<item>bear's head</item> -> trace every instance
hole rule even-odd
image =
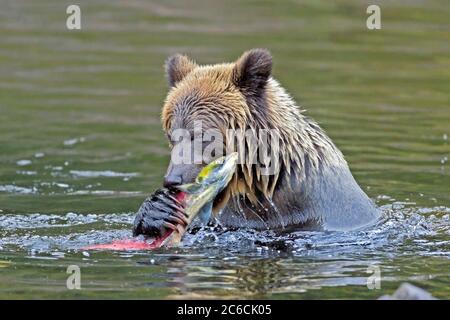
[[[261,193],[270,196],[274,189],[279,175],[279,167],[270,175],[261,175],[260,168],[247,159],[255,153],[255,143],[251,143],[249,139],[230,145],[228,130],[256,131],[262,129],[277,129],[289,116],[289,112],[284,112],[282,116],[276,111],[271,110],[269,105],[273,103],[273,97],[276,93],[279,99],[280,94],[274,92],[274,81],[271,77],[272,61],[271,53],[264,49],[254,49],[244,53],[236,62],[211,65],[199,65],[186,56],[177,54],[170,57],[166,63],[166,71],[170,89],[163,108],[162,115],[163,127],[171,146],[171,160],[164,181],[166,187],[192,182],[202,167],[214,158],[231,151],[238,151],[241,157],[245,150],[246,158],[241,160],[233,180],[214,202],[214,213],[226,204],[232,195],[245,194],[251,201],[256,201],[256,194]],[[204,138],[207,132],[218,132],[223,139],[213,134],[214,138]],[[221,154],[217,154],[217,145],[222,145]],[[208,149],[214,140],[215,148]],[[287,154],[293,150],[284,150]],[[290,98],[285,94],[286,101]]]

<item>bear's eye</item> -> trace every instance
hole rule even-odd
[[[177,142],[175,138],[174,140],[172,136],[167,136],[167,138],[169,142],[169,146],[172,147],[178,142],[178,140]]]

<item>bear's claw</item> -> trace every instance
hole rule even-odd
[[[158,190],[151,196],[145,200],[139,209],[134,222],[133,233],[134,236],[143,235],[154,237],[161,237],[170,230],[178,231],[177,226],[180,225],[184,227],[188,224],[186,212],[185,213],[183,204],[178,201],[176,197],[176,191],[169,189],[163,188]]]

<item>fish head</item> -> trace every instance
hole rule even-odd
[[[194,183],[181,185],[170,189],[165,188],[158,190],[144,201],[137,213],[134,224],[133,233],[136,236],[141,234],[161,240],[167,238],[169,242],[174,243],[179,242],[187,226],[191,223],[194,218],[198,216],[202,222],[208,222],[211,215],[214,201],[218,196],[220,192],[226,188],[235,173],[238,157],[238,153],[233,153],[215,160],[203,168],[197,177]],[[173,231],[177,231],[170,237]]]
[[[234,152],[226,156],[221,157],[211,162],[202,169],[196,178],[194,183],[186,184],[175,187],[177,189],[191,195],[195,195],[207,191],[208,193],[216,195],[226,187],[231,180],[235,172],[238,159],[238,152]]]
[[[177,189],[185,193],[186,193],[188,199],[186,203],[186,211],[189,216],[193,218],[198,215],[201,221],[205,223],[209,221],[211,215],[217,198],[220,200],[219,194],[226,188],[235,173],[238,159],[238,153],[234,152],[226,156],[214,160],[203,168],[198,175],[194,183],[177,186]]]

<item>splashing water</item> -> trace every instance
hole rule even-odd
[[[89,12],[95,22],[83,31],[83,38],[73,37],[61,32],[61,13],[51,0],[40,0],[38,6],[32,1],[9,1],[2,7],[0,25],[2,68],[0,75],[0,201],[0,298],[216,298],[374,298],[391,293],[404,281],[412,282],[440,298],[450,298],[449,229],[450,133],[448,123],[450,94],[447,73],[449,52],[444,30],[449,30],[448,15],[443,6],[428,2],[386,1],[383,5],[390,13],[390,25],[380,33],[364,36],[358,31],[362,22],[348,12],[361,10],[360,1],[346,1],[345,7],[327,1],[299,10],[267,0],[256,5],[250,1],[181,1],[175,6],[169,2],[161,1],[167,19],[151,19],[153,7],[136,11],[136,5],[90,5]],[[242,52],[242,41],[260,39],[274,51],[275,76],[307,111],[306,115],[318,121],[344,154],[357,181],[371,198],[385,193],[401,202],[382,195],[377,201],[385,213],[385,220],[364,231],[340,233],[300,232],[282,236],[267,232],[210,230],[206,228],[194,234],[187,234],[181,247],[148,252],[83,252],[78,249],[88,244],[109,242],[131,236],[132,213],[149,193],[160,187],[169,158],[169,150],[160,124],[161,102],[167,88],[160,66],[169,53],[186,49],[200,60],[215,62]],[[72,264],[80,266],[82,290],[67,290],[67,267]],[[369,290],[365,284],[371,267],[380,267],[381,290]],[[227,13],[224,19],[217,19],[209,13],[218,11]],[[148,31],[152,41],[143,41],[143,31]]]
[[[124,269],[122,275],[132,287],[143,283],[152,288],[162,285],[167,287],[176,286],[179,290],[167,293],[166,297],[199,295],[232,297],[239,296],[239,292],[249,296],[301,295],[313,298],[318,288],[323,294],[332,296],[341,288],[340,296],[353,286],[364,295],[371,297],[381,293],[366,291],[367,269],[373,265],[381,268],[384,283],[388,288],[404,281],[419,281],[447,278],[450,253],[450,207],[418,208],[403,202],[395,202],[381,206],[385,218],[374,226],[362,231],[348,232],[298,232],[282,235],[269,231],[239,230],[233,231],[218,227],[204,227],[197,231],[188,233],[179,247],[159,250],[152,252],[145,251],[129,252],[86,252],[80,249],[84,246],[97,243],[105,243],[130,237],[134,213],[112,214],[86,214],[68,213],[64,215],[48,214],[10,214],[0,215],[0,260],[6,259],[21,268],[26,268],[28,259],[37,259],[42,261],[37,267],[48,268],[63,264],[82,264],[89,269],[100,267],[108,274],[114,266]],[[138,276],[125,274],[131,265],[148,268],[144,272],[139,268]],[[113,287],[123,283],[123,278],[110,280]],[[147,274],[159,278],[155,283],[146,281]],[[425,260],[429,268],[425,273],[422,264]],[[25,257],[21,258],[20,252],[26,252]],[[95,280],[94,273],[88,277]],[[99,289],[94,286],[90,290]]]

